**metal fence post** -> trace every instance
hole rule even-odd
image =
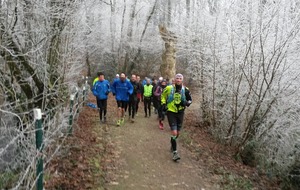
[[[67,133],[72,134],[72,130],[73,116],[73,108],[75,95],[71,94],[73,95],[70,95],[70,109],[69,124],[69,132]]]
[[[41,109],[34,109],[35,126],[36,140],[36,148],[38,152],[37,164],[36,169],[37,167],[37,172],[36,174],[38,179],[37,180],[37,185],[36,183],[37,189],[38,190],[43,190],[43,157],[42,153],[43,147],[43,137],[42,120],[42,116]]]
[[[87,87],[83,86],[83,104],[85,102],[86,88]]]
[[[85,102],[88,90],[87,85],[88,87],[88,78],[86,75],[85,79],[85,83],[83,87],[83,104]]]
[[[75,94],[76,98],[76,112],[78,115],[79,111],[79,91],[77,87],[76,88],[76,96]]]

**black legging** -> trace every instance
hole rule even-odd
[[[137,98],[136,107],[136,114],[138,111],[140,100],[140,98]]]
[[[164,109],[163,111],[163,106],[161,106],[161,101],[158,101],[158,115],[160,120],[164,120],[165,116]]]
[[[102,118],[102,114],[105,118],[106,117],[107,109],[107,99],[103,100],[101,100],[97,98],[97,107],[99,108],[99,112],[100,120],[102,120],[103,116]]]
[[[149,114],[148,115],[151,116],[151,97],[144,97],[144,108],[145,114],[147,117],[147,108],[149,112]]]
[[[137,100],[132,100],[130,101],[129,102],[128,106],[129,106],[128,110],[129,112],[129,116],[133,117],[132,118],[133,120],[136,113],[136,108]]]
[[[159,99],[158,101],[157,97],[154,96],[153,99],[153,106],[157,111],[159,108]]]

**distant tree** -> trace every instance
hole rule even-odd
[[[161,75],[165,77],[170,79],[174,77],[176,72],[176,44],[177,40],[175,34],[167,30],[167,28],[163,25],[159,25],[159,31],[163,40],[164,40],[165,44],[165,49],[162,55],[162,63],[160,67]]]

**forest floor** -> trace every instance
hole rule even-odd
[[[268,179],[265,175],[260,173],[254,168],[244,165],[233,158],[233,150],[216,142],[207,131],[205,127],[201,126],[197,121],[199,105],[193,104],[186,110],[184,127],[178,141],[178,151],[181,156],[181,160],[177,162],[172,161],[170,149],[170,132],[166,119],[164,123],[165,129],[161,131],[158,127],[157,115],[153,113],[150,118],[145,118],[142,103],[140,104],[138,114],[134,123],[130,123],[127,116],[123,126],[117,127],[115,123],[117,107],[113,96],[110,96],[108,102],[108,122],[105,124],[100,123],[97,110],[86,106],[82,108],[80,113],[74,126],[74,134],[66,140],[61,152],[50,164],[46,166],[45,189],[81,190],[90,189],[97,190],[106,189],[110,190],[127,189],[131,190],[150,189],[156,190],[163,189],[189,189],[193,190],[236,189],[279,189],[277,184]],[[95,103],[97,101],[91,94],[88,101]]]

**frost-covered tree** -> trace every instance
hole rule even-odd
[[[67,111],[65,103],[69,98],[69,91],[72,85],[77,85],[77,79],[82,69],[81,56],[76,53],[78,47],[83,47],[75,39],[80,31],[76,30],[78,22],[73,19],[78,5],[76,1],[38,0],[14,0],[10,1],[2,0],[0,4],[0,87],[1,94],[0,115],[0,143],[0,160],[1,180],[0,189],[5,188],[5,176],[14,176],[13,179],[19,179],[15,184],[15,189],[29,189],[33,187],[36,175],[34,171],[36,156],[34,136],[35,132],[33,113],[33,108],[40,108],[44,114],[44,123],[45,137],[44,146],[47,151],[47,159],[51,159],[53,151],[47,150],[50,146],[61,133],[66,124],[66,117]]]
[[[1,120],[8,127],[12,121],[18,121],[18,130],[25,127],[24,123],[29,122],[31,117],[28,111],[34,107],[40,107],[44,110],[50,111],[65,99],[68,87],[78,82],[76,78],[81,74],[95,76],[96,71],[104,71],[109,78],[122,71],[127,73],[136,72],[143,76],[159,76],[165,44],[160,35],[158,25],[166,26],[171,35],[176,37],[176,58],[176,70],[185,74],[185,82],[189,82],[191,87],[200,98],[199,107],[199,119],[210,126],[211,132],[224,143],[236,147],[236,154],[240,156],[245,163],[256,165],[287,176],[293,173],[299,159],[299,127],[297,126],[299,109],[298,97],[299,91],[299,31],[299,2],[286,0],[278,1],[244,0],[240,1],[232,0],[149,0],[145,1],[129,0],[84,0],[80,1],[46,0],[16,0],[8,1],[2,0],[0,4],[0,104],[2,105]]]
[[[298,105],[297,101],[290,101],[296,99],[299,92],[299,74],[298,63],[299,24],[300,18],[295,9],[299,4],[289,1],[234,1],[230,3],[223,1],[218,1],[216,11],[209,11],[210,14],[200,14],[211,23],[204,25],[206,30],[197,34],[198,38],[202,45],[199,53],[193,53],[198,57],[200,72],[195,73],[201,77],[202,100],[204,117],[211,125],[212,132],[229,144],[237,147],[237,154],[241,154],[242,159],[249,164],[262,163],[270,170],[276,170],[285,175],[299,157],[299,150],[298,146],[299,130],[294,124],[299,122],[295,115]],[[211,5],[208,1],[208,10],[211,10]],[[255,162],[250,163],[251,159]]]

